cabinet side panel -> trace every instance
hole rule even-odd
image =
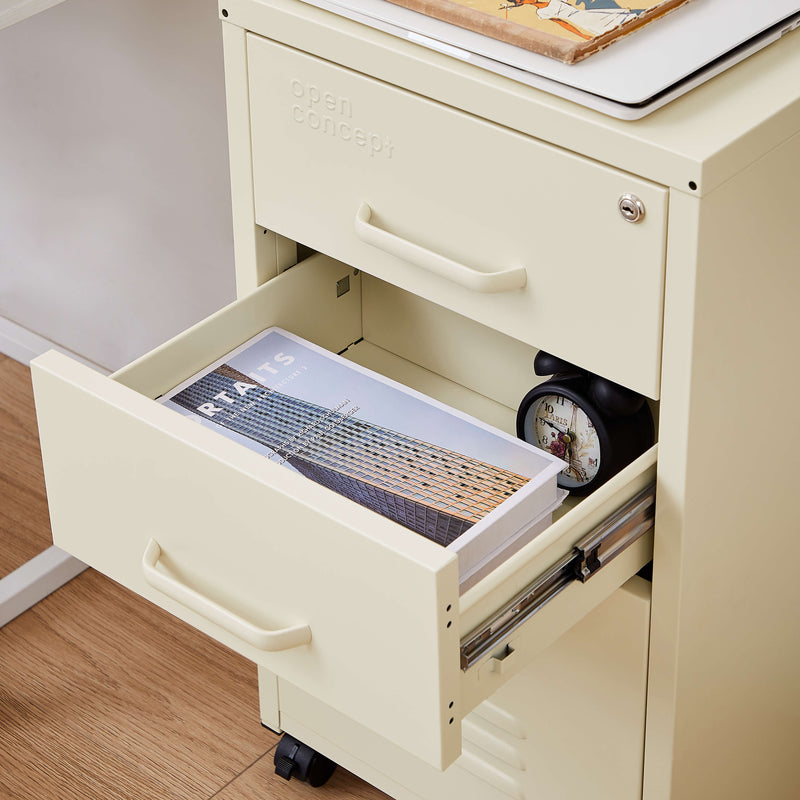
[[[286,244],[279,236],[255,224],[253,201],[252,154],[250,135],[250,113],[248,91],[247,47],[245,30],[223,21],[222,28],[224,56],[233,219],[237,293],[239,297],[249,293],[268,279],[278,274],[281,250]]]
[[[800,388],[796,349],[800,338],[800,283],[796,188],[800,179],[800,135],[795,136],[701,201],[677,196],[670,211],[671,235],[667,293],[653,602],[653,639],[645,787],[646,799],[795,798],[800,795],[800,780],[796,768],[797,743],[800,738],[800,692],[796,674],[800,645],[797,611],[800,606],[800,584],[780,568],[800,558],[795,479],[800,432],[794,413]]]

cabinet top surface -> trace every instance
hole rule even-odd
[[[423,47],[296,0],[221,0],[222,20],[359,72],[565,148],[671,186],[700,195],[708,192],[797,132],[800,127],[800,31],[796,31],[646,117],[635,121],[619,120]]]

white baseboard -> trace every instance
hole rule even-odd
[[[0,628],[8,623],[86,569],[86,565],[53,545],[8,575],[0,579]]]
[[[107,375],[108,371],[83,357],[5,318],[0,317],[0,352],[28,366],[32,360],[43,353],[53,349],[57,350]]]
[[[0,627],[24,612],[85,569],[86,565],[55,547],[50,547],[8,575],[0,579]],[[103,372],[107,372],[73,353],[7,319],[0,317],[0,352],[26,365],[34,358],[51,349],[59,350]]]

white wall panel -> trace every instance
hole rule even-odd
[[[117,368],[235,297],[221,38],[215,0],[72,0],[0,32],[0,315],[105,367]]]

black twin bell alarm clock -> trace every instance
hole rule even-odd
[[[541,350],[534,359],[534,371],[538,376],[554,376],[532,389],[521,402],[517,416],[517,433],[518,437],[566,461],[568,465],[558,476],[558,485],[576,495],[585,495],[597,488],[653,445],[655,437],[653,418],[644,397],[617,384],[588,372]]]

